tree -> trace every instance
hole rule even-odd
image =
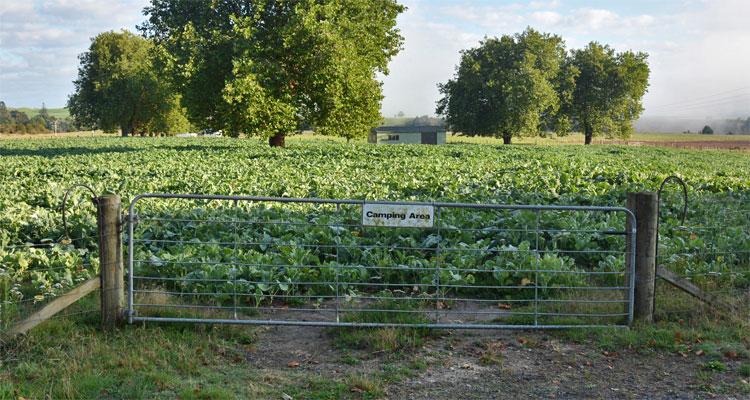
[[[405,9],[394,0],[359,0],[337,1],[304,0],[292,1],[257,0],[200,1],[184,0],[153,0],[144,11],[149,20],[139,28],[165,50],[159,62],[179,90],[191,122],[201,128],[222,129],[233,137],[243,133],[268,138],[271,145],[282,145],[287,134],[311,125],[319,133],[351,137],[365,135],[380,119],[379,111],[382,91],[375,73],[387,74],[387,63],[400,50],[402,39],[396,27],[396,16]]]
[[[174,96],[172,99],[172,103],[168,110],[155,116],[149,123],[146,130],[151,134],[157,134],[172,135],[191,131],[192,129],[191,125],[187,118],[185,109],[180,104],[180,100],[179,96]]]
[[[715,133],[714,132],[712,128],[710,126],[706,125],[706,127],[705,125],[701,131],[702,134],[710,135]]]
[[[156,116],[169,111],[169,107],[173,104],[169,87],[159,80],[154,70],[152,59],[153,43],[128,31],[102,33],[93,38],[89,50],[78,57],[81,63],[78,74],[78,79],[74,81],[76,91],[67,99],[70,112],[79,124],[95,126],[105,131],[112,132],[119,128],[124,136],[135,133],[144,133],[150,121]]]
[[[511,144],[511,137],[526,133],[539,133],[540,125],[546,114],[554,112],[558,106],[558,98],[553,80],[557,77],[565,53],[563,40],[559,36],[543,33],[527,28],[523,33],[512,36],[505,35],[500,38],[489,38],[481,42],[479,47],[463,51],[456,75],[446,83],[438,85],[443,97],[438,102],[436,113],[444,116],[449,127],[455,131],[472,136],[476,135],[502,137],[505,144]]]
[[[0,124],[7,124],[11,122],[10,114],[8,110],[4,101],[0,101]]]
[[[563,71],[567,78],[574,77],[574,89],[569,97],[562,102],[560,112],[573,120],[585,134],[585,144],[590,144],[594,135],[605,133],[610,136],[628,137],[632,132],[632,123],[643,111],[641,100],[648,88],[649,70],[646,53],[641,52],[635,53],[629,51],[617,53],[607,45],[591,42],[586,48],[572,51]]]

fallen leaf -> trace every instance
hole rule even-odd
[[[698,350],[694,353],[698,356],[702,356],[704,353],[705,352],[701,349]]]
[[[364,393],[364,391],[363,389],[356,386],[355,386],[350,389],[351,392],[360,393]]]
[[[296,368],[300,366],[300,362],[296,361],[291,361],[286,365],[290,368]]]
[[[519,343],[523,345],[527,344],[530,341],[527,338],[523,337],[519,337],[518,340]]]
[[[509,304],[501,303],[497,305],[500,309],[509,310],[513,307]]]
[[[732,359],[737,358],[738,356],[737,352],[733,351],[728,351],[724,353],[725,357]]]

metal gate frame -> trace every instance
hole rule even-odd
[[[247,196],[153,193],[148,193],[135,196],[128,207],[128,265],[127,314],[129,323],[150,321],[155,322],[166,322],[267,325],[347,327],[400,327],[454,329],[550,329],[612,327],[626,327],[632,324],[634,307],[636,242],[636,219],[633,211],[623,207],[595,206],[485,204],[439,202],[409,202],[329,199],[313,198],[296,198]],[[622,274],[627,274],[628,287],[613,287],[612,289],[627,290],[627,300],[622,302],[627,305],[627,325],[607,324],[603,325],[589,324],[563,325],[515,324],[467,324],[445,323],[406,323],[342,322],[338,320],[338,309],[336,322],[328,321],[279,320],[267,319],[216,319],[160,317],[138,316],[134,307],[134,227],[137,223],[136,204],[142,199],[173,199],[206,200],[258,202],[295,203],[347,205],[385,205],[432,206],[437,212],[436,221],[439,217],[440,208],[453,208],[495,210],[525,210],[538,211],[584,211],[625,213],[626,219],[626,232],[606,232],[610,234],[617,234],[625,236],[625,270]]]

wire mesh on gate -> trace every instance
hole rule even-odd
[[[634,240],[635,232],[626,232],[626,220],[634,217],[627,209],[612,207],[543,206],[435,203],[401,203],[227,196],[151,194],[138,196],[130,205],[128,234],[129,304],[130,321],[164,321],[351,326],[413,326],[469,328],[627,325],[632,318],[633,254],[627,251],[627,240]],[[378,226],[364,222],[363,207],[394,206],[430,209],[420,227]]]

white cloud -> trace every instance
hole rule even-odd
[[[68,94],[72,92],[78,64],[77,56],[88,48],[91,38],[101,32],[126,28],[134,30],[136,24],[144,19],[140,12],[149,0],[98,1],[94,0],[4,0],[0,10],[0,54],[3,60],[0,64],[0,95],[6,103],[15,106],[37,106],[44,101],[50,107],[64,106]]]
[[[647,51],[652,72],[649,92],[644,100],[647,114],[681,113],[694,115],[705,111],[686,107],[655,107],[661,105],[688,101],[699,96],[750,86],[750,29],[746,18],[750,13],[750,0],[687,0],[658,13],[646,4],[637,8],[621,3],[589,2],[597,6],[552,0],[495,4],[491,1],[456,0],[447,5],[429,0],[403,0],[410,9],[399,17],[399,26],[406,39],[404,50],[391,62],[389,76],[382,77],[384,94],[383,113],[388,116],[401,111],[411,115],[432,114],[439,96],[437,84],[446,81],[453,75],[461,50],[476,46],[484,36],[497,36],[519,32],[527,26],[561,35],[569,48],[580,47],[593,40],[608,43],[619,50]],[[77,56],[88,48],[91,37],[105,30],[132,29],[146,18],[140,12],[149,0],[0,0],[0,97],[9,104],[16,106],[34,106],[44,101],[51,107],[62,106],[72,90],[78,64]],[[707,106],[705,112],[715,115],[738,113],[750,114],[750,105],[742,101],[726,101],[721,104]]]
[[[461,6],[457,5],[444,7],[438,11],[443,15],[456,20],[461,20],[478,25],[484,28],[495,29],[503,29],[517,26],[523,23],[524,17],[521,13],[523,6],[516,4],[504,6]]]
[[[530,16],[530,20],[536,24],[539,24],[547,26],[556,26],[563,21],[563,16],[557,12],[549,11],[535,11]]]
[[[549,1],[531,1],[529,4],[529,8],[534,9],[551,9],[556,8],[560,6],[560,1],[558,0],[553,0]]]

